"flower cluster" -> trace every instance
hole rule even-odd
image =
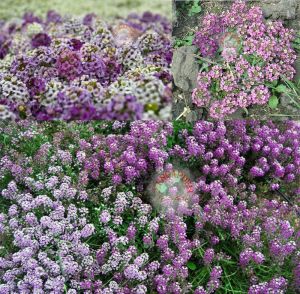
[[[237,290],[243,293],[296,293],[299,289],[299,267],[300,131],[300,125],[294,122],[282,122],[234,121],[213,123],[200,121],[191,126],[148,120],[129,123],[117,122],[95,122],[86,124],[51,122],[42,124],[24,121],[9,125],[0,124],[0,293],[129,293],[190,293],[201,294]],[[169,198],[168,209],[159,209],[166,204],[164,198]]]
[[[106,23],[94,14],[79,18],[62,17],[51,10],[44,21],[31,14],[26,14],[20,22],[3,24],[0,28],[0,107],[6,110],[0,112],[0,119],[10,118],[32,118],[40,120],[51,120],[55,119],[74,120],[109,119],[113,120],[156,119],[169,119],[171,111],[171,84],[172,78],[170,70],[172,55],[170,38],[171,26],[168,20],[161,16],[145,13],[141,16],[132,14],[125,18]]]
[[[151,121],[137,121],[132,123],[130,129],[126,135],[121,134],[111,134],[104,138],[94,136],[92,144],[82,140],[80,143],[86,156],[83,166],[86,173],[95,179],[99,179],[99,176],[105,174],[111,177],[114,184],[119,184],[123,182],[128,183],[138,180],[151,171],[163,170],[164,164],[168,157],[168,154],[165,149],[167,144],[167,137],[172,134],[172,126],[170,122]]]
[[[265,21],[263,16],[262,9],[258,7],[247,8],[245,1],[235,1],[230,10],[219,15],[209,14],[205,16],[200,31],[196,33],[194,43],[199,47],[201,58],[210,59],[207,70],[198,73],[197,86],[192,95],[193,103],[199,107],[204,107],[208,109],[211,118],[220,119],[232,114],[239,108],[246,108],[252,105],[265,105],[271,96],[270,86],[276,86],[283,76],[290,81],[295,73],[294,63],[296,59],[296,54],[292,46],[294,35],[293,31],[284,27],[281,21]]]
[[[149,193],[152,193],[151,199],[153,204],[158,210],[162,210],[169,214],[175,213],[181,215],[191,215],[191,206],[199,201],[199,197],[193,194],[195,190],[194,184],[187,172],[178,170],[173,168],[173,167],[170,163],[163,172],[156,176],[149,188]]]
[[[24,187],[20,188],[21,182],[10,181],[6,189],[2,190],[1,197],[10,201],[7,214],[0,213],[0,234],[12,237],[15,250],[6,256],[0,257],[1,263],[0,269],[1,277],[0,293],[40,293],[44,292],[55,293],[63,293],[66,282],[70,283],[70,289],[68,293],[76,293],[75,289],[80,289],[78,278],[84,278],[94,274],[93,267],[95,263],[95,258],[85,240],[94,234],[95,229],[93,224],[88,223],[87,217],[88,209],[84,207],[78,207],[71,201],[80,196],[80,191],[72,187],[70,178],[66,176],[62,177],[55,173],[49,173],[48,177],[41,177],[37,180],[29,176],[23,179]],[[10,163],[6,162],[6,169]],[[47,196],[53,193],[53,197]]]

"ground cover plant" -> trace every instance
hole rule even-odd
[[[150,119],[169,119],[171,114],[171,81],[170,64],[172,57],[171,43],[170,39],[171,25],[166,18],[158,14],[146,13],[140,15],[132,14],[124,18],[117,18],[107,21],[92,13],[83,17],[63,16],[50,10],[44,19],[27,11],[21,20],[3,22],[0,26],[0,118],[7,119],[31,118],[41,120],[51,120],[55,119],[72,120],[77,119],[81,120],[102,119],[113,120]]]
[[[142,13],[145,11],[150,11],[154,13],[159,13],[171,18],[171,2],[158,0],[149,1],[145,0],[114,0],[106,1],[88,0],[90,1],[78,0],[74,1],[70,0],[61,1],[57,0],[46,0],[42,1],[36,0],[30,0],[26,1],[20,0],[3,0],[0,4],[0,19],[6,20],[14,18],[21,17],[26,11],[33,11],[37,16],[42,17],[50,10],[54,8],[61,14],[70,14],[80,16],[87,13],[93,12],[101,15],[105,19],[110,19],[118,17],[125,17],[133,11],[138,13]]]
[[[25,121],[14,124],[0,124],[0,293],[199,293],[296,293],[299,289],[300,273],[299,258],[300,134],[300,124],[295,122],[280,123],[251,121],[211,122],[199,121],[193,125],[179,122],[173,123],[148,120],[129,123],[115,122],[66,123],[62,122],[49,122],[41,124]]]
[[[179,14],[182,20],[182,13],[186,13],[188,7],[199,7],[195,12],[194,17],[190,11],[185,22],[176,21],[179,28],[175,28],[174,47],[179,48],[183,46],[196,46],[194,57],[195,63],[199,64],[199,71],[194,89],[191,92],[191,105],[187,102],[189,108],[198,108],[202,110],[205,117],[209,119],[224,119],[233,117],[258,116],[288,116],[299,117],[299,95],[290,99],[291,92],[290,88],[299,89],[298,81],[293,80],[296,72],[295,63],[299,49],[299,41],[298,32],[286,27],[281,20],[265,19],[262,8],[254,4],[250,4],[246,1],[238,0],[231,5],[228,10],[224,9],[214,12],[206,12],[201,1],[177,1],[175,15]],[[179,51],[190,55],[190,51]],[[176,31],[180,32],[180,37],[176,36]],[[179,71],[178,75],[183,74]]]

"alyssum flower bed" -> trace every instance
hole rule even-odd
[[[24,121],[14,125],[0,125],[0,293],[196,293],[296,293],[300,286],[299,247],[300,147],[300,125],[292,122],[277,124],[271,122],[241,121],[212,123],[200,121],[190,126],[157,121],[148,121],[76,124],[56,123],[35,124]]]
[[[65,120],[116,119],[122,120],[135,119],[169,119],[171,108],[171,84],[170,64],[172,56],[170,38],[171,26],[169,21],[162,16],[149,13],[145,13],[141,16],[133,14],[124,19],[117,19],[107,22],[93,14],[89,14],[82,18],[63,17],[51,10],[44,21],[30,13],[25,14],[22,20],[0,23],[0,118],[31,118],[41,120],[61,119]]]
[[[296,53],[291,42],[296,38],[295,31],[284,27],[281,21],[266,20],[260,7],[247,7],[246,1],[235,1],[230,9],[219,14],[209,14],[205,15],[199,27],[200,29],[196,34],[193,42],[199,49],[199,56],[202,67],[197,80],[197,88],[193,90],[192,98],[194,105],[207,109],[210,118],[217,119],[222,119],[231,115],[239,109],[244,109],[247,113],[247,108],[254,105],[265,105],[269,103],[270,107],[274,109],[278,106],[281,94],[288,91],[285,82],[292,80],[295,74],[294,63],[296,59]]]

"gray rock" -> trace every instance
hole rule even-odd
[[[237,109],[230,117],[230,119],[236,120],[239,119],[243,119],[244,117],[244,113],[245,111],[241,108]]]
[[[280,103],[282,107],[286,107],[291,104],[291,100],[288,95],[282,94],[284,95],[281,95],[280,99]]]
[[[175,85],[180,88],[184,91],[190,92],[196,87],[197,77],[199,70],[199,66],[194,55],[198,49],[194,46],[185,46],[177,49],[174,52],[172,64],[172,71]]]
[[[287,113],[291,115],[298,115],[299,117],[300,113],[300,110],[294,105],[288,105],[287,108]]]
[[[300,115],[300,111],[298,107],[292,102],[291,98],[286,95],[283,94],[280,98],[280,102],[282,107],[284,108],[284,112],[285,114],[294,115]]]
[[[187,122],[189,122],[193,123],[197,121],[202,118],[203,114],[203,110],[201,109],[198,109],[194,110],[187,114],[186,119]]]
[[[295,19],[297,15],[297,9],[299,4],[299,0],[252,0],[251,3],[256,4],[257,4],[262,7],[263,10],[266,17],[270,17],[274,19],[278,19],[280,18],[284,20],[288,20]],[[207,2],[213,5],[218,2],[218,5],[227,6],[233,2],[235,1],[233,0],[204,0],[204,2]]]
[[[263,0],[261,4],[263,10],[266,17],[270,17],[274,19],[278,19],[287,20],[295,19],[297,14],[296,12],[297,8],[298,3],[299,4],[298,0]]]

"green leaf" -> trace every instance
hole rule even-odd
[[[272,109],[276,109],[279,103],[279,101],[277,97],[275,96],[271,96],[271,97],[268,103],[270,108]]]
[[[197,269],[197,268],[196,264],[190,261],[187,263],[187,267],[191,270],[193,271]]]
[[[201,60],[200,61],[199,63],[202,63],[202,67],[201,66],[200,72],[202,72],[207,69],[208,69],[209,65],[209,64],[204,62],[203,64]]]
[[[179,183],[181,180],[181,178],[179,177],[174,177],[174,181],[175,183]]]
[[[201,12],[202,10],[201,6],[198,4],[199,5],[195,4],[194,4],[191,10],[192,13],[196,14]]]
[[[194,39],[194,35],[188,35],[190,36],[186,36],[184,39],[185,44],[188,45],[192,45]]]
[[[157,185],[157,187],[160,193],[165,193],[166,192],[168,188],[167,185],[162,183],[162,184]]]
[[[193,5],[190,9],[189,12],[189,16],[190,16],[200,13],[202,10],[200,3],[199,5],[199,0],[195,0]]]
[[[276,91],[279,93],[284,93],[288,91],[288,88],[284,85],[280,85],[276,87]]]
[[[194,37],[194,33],[189,33],[188,35],[182,38],[175,38],[174,46],[177,48],[183,46],[187,45],[188,46],[192,45],[193,43]]]

